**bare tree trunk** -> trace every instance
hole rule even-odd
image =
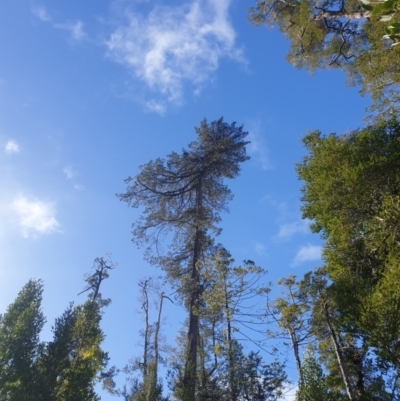
[[[234,366],[232,344],[232,336],[231,317],[227,290],[226,281],[226,277],[224,277],[224,286],[225,308],[225,313],[227,321],[227,349],[229,369],[229,388],[230,386],[229,397],[230,401],[236,401],[237,395],[234,386],[235,377],[234,372]]]
[[[160,293],[160,299],[157,319],[155,327],[154,338],[154,360],[152,361],[150,370],[148,373],[148,391],[146,395],[146,401],[154,401],[157,387],[158,377],[159,350],[159,335],[161,324],[162,309],[163,305],[163,301],[165,297],[164,293]]]
[[[314,17],[313,20],[332,19],[341,19],[339,18],[352,20],[357,19],[365,19],[370,17],[371,16],[371,12],[366,11],[356,12],[348,14],[342,11],[324,11]]]
[[[345,387],[347,395],[349,400],[353,400],[350,388],[350,383],[344,366],[343,357],[338,339],[335,331],[331,323],[329,312],[327,306],[327,304],[324,299],[322,299],[324,312],[330,335],[332,341],[339,366]]]
[[[288,329],[290,336],[292,345],[296,363],[297,373],[298,371],[299,383],[302,384],[303,382],[303,376],[302,371],[301,362],[299,354],[299,343],[296,337],[295,332],[292,327]]]
[[[159,355],[159,343],[158,345],[159,339],[159,334],[161,323],[162,310],[164,297],[164,293],[163,292],[160,296],[160,302],[159,306],[158,315],[155,332],[154,339],[154,357],[157,368],[158,365]],[[155,380],[157,383],[157,369],[156,367],[155,373]]]
[[[150,329],[149,324],[149,311],[148,288],[148,284],[151,279],[149,279],[139,282],[139,285],[142,289],[143,299],[142,303],[142,307],[144,311],[145,317],[145,325],[144,340],[143,363],[143,381],[145,384],[147,377],[148,358],[149,348],[149,333]]]

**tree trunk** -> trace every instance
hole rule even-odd
[[[192,284],[189,306],[189,318],[188,341],[188,349],[186,361],[184,381],[184,397],[183,401],[195,401],[196,385],[197,359],[197,350],[199,342],[199,312],[200,290],[200,265],[202,246],[203,229],[201,224],[202,210],[202,178],[200,177],[196,192],[196,206],[195,237],[193,247],[193,254],[191,270],[191,286]]]
[[[299,344],[296,337],[294,330],[291,327],[287,330],[289,331],[292,345],[296,363],[297,373],[298,371],[299,383],[302,384],[303,382],[303,377],[302,373],[301,362],[299,354]]]
[[[143,381],[145,384],[147,377],[148,358],[149,344],[149,309],[148,290],[147,286],[150,280],[148,279],[139,284],[142,288],[143,298],[142,307],[144,311],[145,315],[145,325],[144,340],[143,363]]]
[[[339,366],[345,387],[347,395],[350,400],[354,400],[351,393],[349,380],[345,369],[343,361],[343,357],[337,336],[333,327],[330,320],[329,310],[328,312],[327,304],[324,299],[322,299],[324,312],[330,335],[332,341]]]
[[[365,19],[370,17],[371,16],[371,12],[366,11],[356,12],[348,14],[342,11],[325,11],[313,17],[313,20],[331,19],[347,19],[351,20],[358,19]]]
[[[225,307],[225,311],[227,322],[227,348],[229,371],[229,383],[230,391],[229,397],[230,401],[236,401],[237,396],[235,387],[234,383],[235,381],[234,362],[232,346],[232,336],[231,317],[229,303],[227,288],[226,283],[226,277],[224,277],[224,285]]]
[[[164,296],[163,292],[160,296],[160,302],[158,311],[158,315],[155,327],[154,338],[154,353],[153,360],[149,363],[147,369],[147,377],[145,389],[145,401],[154,401],[155,399],[157,387],[158,375],[159,348],[159,334],[161,323],[162,309]]]
[[[156,326],[156,328],[154,338],[154,355],[155,365],[155,367],[156,365],[154,377],[155,383],[156,385],[158,377],[158,370],[159,350],[159,343],[158,345],[159,338],[159,334],[161,322],[162,310],[164,297],[164,293],[163,292],[160,296],[160,301],[158,315]]]

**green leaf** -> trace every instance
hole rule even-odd
[[[364,3],[365,4],[361,4],[361,7],[366,10],[368,11],[372,11],[373,10],[373,6],[372,6],[368,4]]]
[[[384,2],[382,6],[383,6],[383,9],[392,9],[395,1],[393,0],[388,0]]]
[[[382,12],[384,5],[385,4],[379,4],[377,5],[373,8],[372,14],[374,15],[379,14]]]

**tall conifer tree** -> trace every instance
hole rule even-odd
[[[239,173],[241,163],[247,160],[245,139],[247,132],[234,124],[227,124],[221,119],[209,123],[204,119],[196,130],[197,141],[190,143],[187,149],[183,149],[180,154],[173,152],[164,160],[159,158],[142,166],[139,174],[133,178],[129,177],[126,181],[128,185],[126,193],[119,195],[120,199],[127,202],[131,207],[144,207],[141,217],[133,226],[133,241],[140,245],[147,244],[147,256],[152,262],[160,265],[174,284],[179,290],[189,314],[185,373],[181,398],[185,401],[195,401],[197,361],[197,351],[199,344],[199,304],[202,290],[201,281],[202,263],[207,254],[212,253],[213,241],[212,234],[216,235],[221,231],[216,225],[220,220],[220,212],[227,209],[227,203],[232,197],[231,192],[224,183],[224,178],[235,178]],[[160,239],[165,236],[169,239],[168,252],[162,252]],[[172,232],[172,239],[166,235]]]

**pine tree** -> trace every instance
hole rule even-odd
[[[0,316],[0,401],[14,400],[27,401],[34,401],[38,399],[38,390],[36,385],[37,363],[41,346],[39,339],[39,335],[45,322],[44,316],[41,310],[41,303],[42,299],[43,285],[41,281],[31,279],[22,289],[13,303],[7,309],[6,313]]]
[[[187,150],[183,149],[181,154],[171,153],[166,160],[157,159],[142,166],[139,174],[134,178],[126,179],[128,186],[126,193],[119,195],[120,199],[127,202],[132,207],[144,207],[142,216],[133,226],[134,241],[139,244],[147,244],[147,255],[152,262],[160,265],[166,272],[174,286],[178,288],[189,314],[187,345],[184,380],[183,401],[195,401],[197,366],[197,352],[199,345],[199,307],[200,309],[202,263],[212,250],[213,244],[212,234],[216,235],[221,231],[216,225],[220,220],[220,212],[226,210],[226,204],[232,196],[230,191],[223,181],[227,178],[235,178],[239,173],[241,163],[247,160],[244,137],[248,134],[240,127],[236,127],[235,123],[227,125],[222,118],[208,124],[206,120],[201,121],[200,128],[196,128],[197,141],[191,143]],[[163,253],[161,247],[161,238],[171,233],[173,238],[169,241],[167,253]]]
[[[338,401],[342,399],[340,393],[334,393],[328,388],[325,375],[321,367],[318,363],[311,347],[307,347],[305,355],[303,359],[302,367],[303,375],[303,380],[296,395],[296,401],[309,401],[313,400],[318,401]]]

